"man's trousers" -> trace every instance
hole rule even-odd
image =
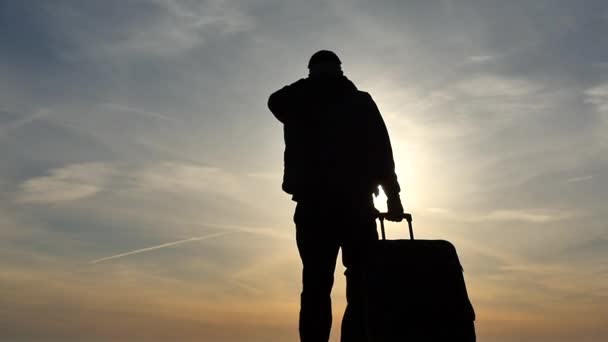
[[[296,238],[298,249],[303,265],[303,289],[301,295],[301,304],[299,326],[301,342],[328,342],[332,323],[331,292],[334,280],[334,273],[339,249],[342,248],[342,261],[346,269],[346,289],[347,305],[342,322],[341,342],[350,342],[367,341],[367,323],[366,268],[373,242],[378,239],[373,204],[371,199],[358,204],[338,205],[323,205],[313,202],[298,202],[294,216],[296,227]]]

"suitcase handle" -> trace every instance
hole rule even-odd
[[[403,215],[403,219],[405,219],[408,223],[410,238],[412,240],[414,240],[413,228],[412,223],[412,214],[408,213],[404,213]],[[386,219],[387,213],[379,213],[377,217],[380,221],[381,227],[382,240],[386,240],[384,221]]]

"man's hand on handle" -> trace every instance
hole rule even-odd
[[[401,222],[404,217],[404,211],[399,195],[395,196],[387,199],[387,212],[386,219],[390,221],[397,222]]]

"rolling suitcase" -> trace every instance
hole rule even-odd
[[[442,240],[414,240],[411,214],[405,214],[405,219],[408,223],[410,232],[410,240],[386,240],[384,226],[385,214],[379,214],[382,237],[375,245],[368,275],[368,306],[369,342],[441,342],[445,341],[458,342],[474,342],[476,338],[474,325],[475,313],[467,294],[461,265],[454,247],[450,242]]]

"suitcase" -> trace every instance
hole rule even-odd
[[[473,307],[468,297],[463,275],[463,271],[454,247],[450,242],[442,240],[414,240],[411,214],[404,214],[409,227],[410,240],[386,240],[384,225],[385,214],[379,214],[382,237],[375,245],[368,275],[368,328],[370,342],[440,342],[444,341],[459,342],[474,342],[476,338],[474,325],[475,315]]]

